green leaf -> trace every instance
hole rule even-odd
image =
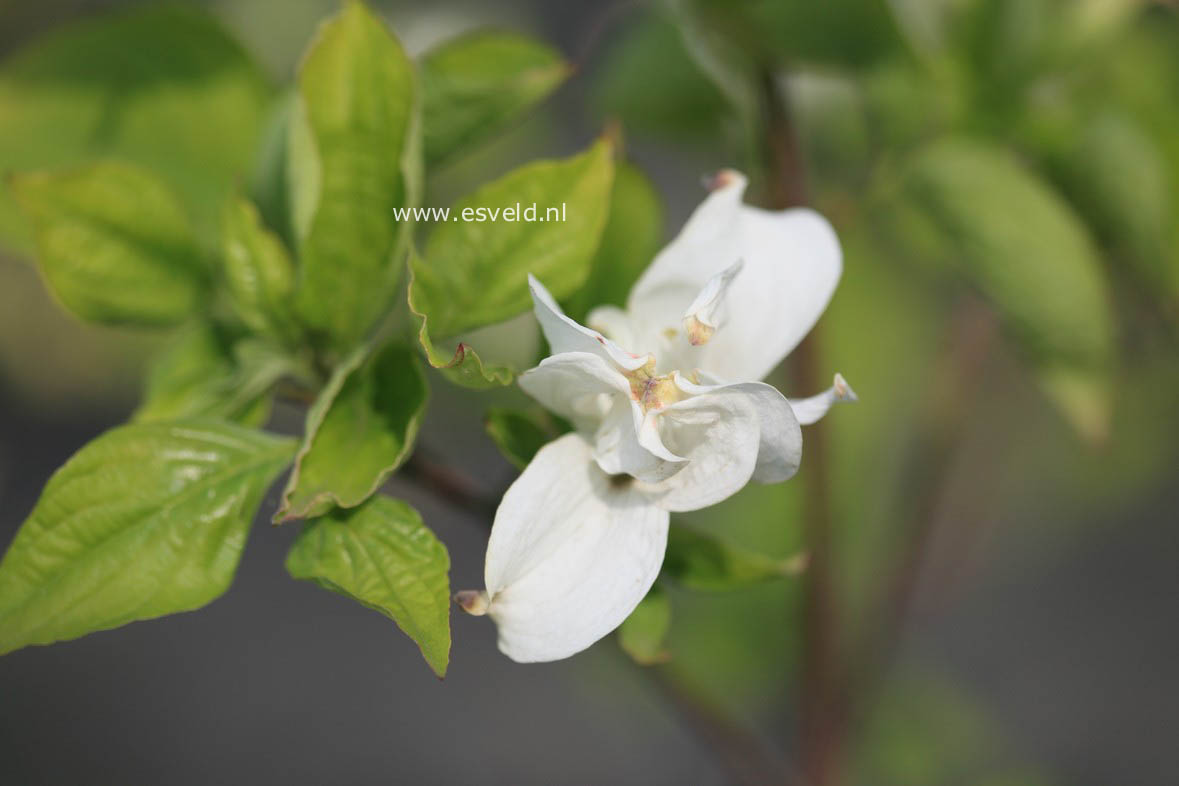
[[[693,4],[706,24],[725,29],[736,44],[746,50],[758,50],[780,62],[793,63],[803,62],[857,68],[870,66],[899,51],[904,51],[905,43],[888,0],[825,0],[817,3],[810,0],[744,0],[720,2],[716,0],[694,0]]]
[[[389,345],[371,354],[366,346],[356,351],[339,366],[307,414],[304,437],[280,507],[273,519],[277,523],[296,518],[309,518],[324,514],[333,507],[353,508],[372,496],[393,471],[408,458],[425,410],[428,391],[419,361],[412,351],[401,345]]]
[[[926,217],[939,237],[943,259],[997,309],[1007,329],[1020,343],[1036,368],[1049,377],[1068,376],[1067,395],[1061,400],[1057,383],[1047,383],[1048,390],[1085,436],[1096,438],[1102,434],[1107,416],[1105,401],[1113,342],[1113,322],[1099,259],[1085,228],[1066,204],[1035,175],[1023,168],[1003,150],[972,141],[950,139],[926,149],[911,162],[904,179],[904,194]],[[1075,403],[1081,399],[1091,402],[1080,410]],[[1089,409],[1089,418],[1075,417],[1083,409]],[[1080,396],[1079,384],[1089,389]]]
[[[291,458],[294,442],[213,420],[178,423],[131,424],[113,429],[85,446],[51,477],[29,518],[25,521],[0,565],[0,652],[82,636],[91,632],[203,606],[227,590],[239,560],[254,513],[270,483]]]
[[[619,42],[610,49],[594,89],[595,102],[601,115],[619,117],[629,134],[645,134],[678,141],[706,144],[713,149],[731,123],[731,109],[724,96],[691,57],[681,36],[666,14],[649,12],[621,33]]]
[[[410,301],[415,312],[429,319],[429,333],[438,336],[454,336],[477,327],[499,322],[529,309],[531,303],[527,281],[529,272],[541,280],[558,299],[569,295],[585,282],[606,221],[613,174],[612,145],[605,137],[583,153],[564,160],[532,162],[458,200],[449,210],[456,220],[439,224],[429,236],[423,257],[411,257]],[[537,221],[504,220],[503,209],[527,208],[536,205]],[[497,211],[497,220],[459,221],[463,214],[476,216],[476,210]],[[561,210],[561,218],[545,221],[549,209]]]
[[[620,647],[635,661],[641,665],[653,665],[666,662],[671,656],[665,645],[671,622],[671,611],[670,600],[666,592],[660,585],[656,583],[619,629],[618,633]]]
[[[428,51],[420,61],[423,92],[424,142],[426,163],[432,166],[458,152],[472,147],[501,131],[527,110],[544,99],[572,73],[572,67],[556,51],[528,37],[512,33],[482,31],[461,36]]]
[[[450,563],[446,548],[423,523],[417,512],[403,502],[378,495],[357,509],[336,512],[309,523],[297,537],[285,564],[293,578],[314,580],[324,587],[351,598],[389,617],[418,644],[427,662],[440,678],[446,673],[451,643],[449,625],[450,597],[448,575]]]
[[[1065,191],[1105,244],[1132,261],[1149,284],[1164,287],[1171,285],[1168,254],[1173,222],[1172,180],[1164,154],[1148,135],[1129,117],[1116,111],[1107,111],[1096,116],[1085,115],[1079,135],[1073,137],[1074,145],[1053,161],[1053,170]]]
[[[418,340],[425,353],[428,363],[454,384],[474,390],[486,390],[508,385],[515,379],[515,372],[510,368],[500,365],[486,365],[472,347],[462,341],[458,343],[452,355],[448,355],[437,348],[429,332],[429,318],[424,312],[424,307],[419,305],[420,296],[416,296],[414,265],[419,258],[411,247],[410,283],[408,289],[408,307],[418,327]]]
[[[670,531],[662,574],[689,589],[709,591],[721,591],[744,588],[769,581],[796,576],[806,568],[807,559],[805,554],[783,559],[777,559],[729,545],[714,537],[676,524]]]
[[[232,39],[211,14],[192,4],[152,4],[77,22],[50,32],[8,57],[0,66],[0,172],[77,166],[96,158],[113,157],[151,169],[181,197],[199,229],[198,237],[215,238],[221,206],[237,178],[246,170],[256,147],[270,91],[266,78],[242,47]],[[0,194],[0,244],[27,249],[32,241],[7,194]]]
[[[182,321],[201,308],[207,280],[185,212],[171,191],[150,173],[126,164],[105,162],[67,173],[30,173],[14,177],[11,186],[35,227],[38,262],[49,287],[66,308],[83,319],[110,324],[169,325]]]
[[[310,375],[285,354],[260,339],[236,340],[232,334],[214,325],[201,325],[184,333],[152,363],[148,374],[143,404],[136,411],[134,419],[142,422],[178,420],[199,417],[219,418],[259,427],[267,421],[272,403],[271,390],[286,375],[304,379]]]
[[[303,320],[324,342],[337,349],[349,349],[365,336],[390,305],[412,224],[395,216],[397,209],[417,205],[421,169],[418,94],[413,65],[384,24],[359,2],[348,1],[338,16],[323,25],[303,62],[298,79],[300,103],[292,120],[289,159],[300,267],[296,307]]]
[[[563,302],[564,310],[572,318],[581,323],[592,308],[608,304],[624,307],[630,289],[661,248],[663,237],[664,211],[658,192],[648,178],[636,166],[624,162],[617,166],[611,197],[609,214],[599,247],[590,267],[591,272],[585,284]]]
[[[291,311],[295,280],[295,272],[287,251],[278,237],[263,226],[257,209],[247,199],[235,198],[225,208],[223,236],[223,263],[225,280],[237,314],[247,326],[256,332],[272,335],[281,339],[293,339],[295,332]]]
[[[504,456],[519,469],[523,469],[544,445],[572,429],[568,424],[542,409],[518,410],[496,407],[488,409],[485,419],[485,430]]]

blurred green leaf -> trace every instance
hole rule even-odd
[[[517,468],[522,469],[529,463],[541,447],[570,430],[569,424],[540,408],[521,410],[493,407],[488,409],[485,420],[486,431],[503,455]]]
[[[595,100],[604,115],[619,117],[629,133],[645,134],[685,142],[706,142],[711,146],[733,124],[730,120],[731,111],[725,97],[692,59],[676,27],[665,14],[649,13],[627,29],[619,42],[610,50],[595,89]]]
[[[427,662],[440,678],[446,673],[451,643],[449,625],[450,597],[448,575],[450,562],[445,546],[426,528],[417,512],[403,502],[378,495],[354,510],[340,511],[308,523],[297,538],[286,560],[287,569],[294,578],[312,580],[328,589],[351,598],[389,617],[418,644]]]
[[[655,584],[631,614],[618,629],[619,645],[638,664],[647,666],[665,662],[671,658],[666,641],[671,622],[671,604],[667,593],[659,584]]]
[[[583,323],[591,308],[608,304],[624,306],[631,287],[660,250],[663,238],[664,211],[660,196],[648,178],[634,165],[623,162],[617,166],[611,194],[610,209],[599,247],[590,266],[590,273],[585,283],[564,300],[562,305],[571,318]]]
[[[272,388],[283,376],[303,376],[296,363],[284,354],[257,338],[237,340],[224,329],[206,323],[187,331],[153,361],[148,373],[143,402],[133,416],[139,422],[178,420],[199,417],[221,418],[256,427],[264,425],[270,413]]]
[[[304,437],[278,511],[274,515],[275,523],[321,515],[335,507],[350,508],[359,505],[374,494],[394,470],[409,456],[427,404],[428,390],[417,356],[405,346],[392,344],[370,354],[366,347],[357,350],[338,367],[307,414]]]
[[[0,65],[0,172],[73,166],[98,157],[119,158],[151,169],[181,196],[196,222],[200,238],[214,238],[220,209],[234,182],[247,168],[256,146],[270,89],[257,66],[211,15],[193,4],[143,4],[132,9],[90,19],[55,30],[14,53]],[[30,239],[6,194],[0,194],[0,245],[27,247]]]
[[[169,325],[183,321],[203,306],[207,277],[184,210],[167,186],[147,171],[126,164],[104,162],[66,173],[28,173],[13,177],[12,188],[35,228],[38,262],[49,287],[66,308],[83,319],[110,324]]]
[[[256,510],[271,481],[291,458],[294,442],[217,421],[190,421],[165,424],[132,424],[113,429],[85,446],[55,473],[0,564],[0,652],[77,637],[130,622],[198,608],[222,594],[230,584]]]
[[[298,78],[300,103],[293,120],[288,150],[300,274],[295,309],[320,339],[335,349],[346,350],[362,339],[389,307],[413,223],[395,218],[396,209],[417,205],[421,174],[418,95],[413,65],[384,24],[361,3],[349,0],[338,15],[323,25],[305,57]]]
[[[279,339],[293,339],[295,328],[291,311],[295,280],[295,270],[286,249],[279,238],[262,225],[258,211],[252,203],[242,198],[235,198],[226,205],[223,234],[223,266],[226,283],[238,316],[253,331],[274,336]]]
[[[871,65],[905,48],[906,43],[887,0],[748,0],[690,0],[687,4],[702,23],[730,38],[733,45],[762,59],[769,59],[788,64],[811,63],[859,68]]]
[[[796,576],[805,569],[807,560],[805,554],[785,559],[777,559],[729,545],[710,535],[676,524],[671,529],[662,571],[662,575],[689,589],[709,591],[722,591],[742,588],[787,577]]]
[[[479,326],[500,322],[529,309],[531,303],[527,279],[529,272],[541,280],[557,299],[568,296],[585,282],[607,218],[613,174],[613,145],[604,137],[585,152],[566,159],[531,162],[476,190],[449,208],[455,220],[439,224],[430,235],[423,256],[413,258],[410,296],[417,312],[428,316],[431,334],[450,337]],[[538,220],[505,220],[501,213],[496,220],[480,221],[476,212],[528,209],[535,205]],[[550,209],[561,210],[560,218],[549,220]],[[474,216],[474,220],[456,220],[463,215]]]
[[[676,0],[670,4],[685,48],[691,58],[727,99],[737,114],[747,150],[752,151],[757,149],[763,114],[761,84],[763,63],[758,59],[758,53],[749,40],[748,30],[724,23],[735,20],[730,3],[719,9],[712,9],[705,3],[694,0]]]
[[[419,60],[424,98],[423,111],[425,160],[432,166],[493,136],[551,93],[571,74],[572,67],[553,49],[526,36],[510,33],[480,31],[460,36],[429,51]]]
[[[1052,164],[1066,192],[1104,242],[1133,261],[1151,285],[1172,287],[1168,258],[1173,223],[1172,182],[1163,153],[1130,117],[1120,113],[1106,112],[1098,116],[1086,118],[1085,127],[1073,147]]]
[[[1113,344],[1113,323],[1099,260],[1084,226],[1055,192],[1003,150],[978,142],[950,138],[925,150],[912,160],[905,175],[904,192],[940,236],[942,256],[996,308],[1008,329],[1046,378],[1069,377],[1068,394],[1061,399],[1059,386],[1048,382],[1047,388],[1081,432],[1090,437],[1101,437],[1108,416],[1106,399]],[[1074,406],[1082,389],[1087,406]]]
[[[906,675],[887,684],[868,717],[854,753],[855,781],[883,786],[941,786],[952,783],[968,783],[986,786],[1044,786],[1052,781],[1020,761],[1012,749],[1016,747],[1003,738],[1001,727],[986,714],[980,702],[943,677],[927,672],[921,675]]]

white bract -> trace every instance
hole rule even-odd
[[[839,375],[830,390],[805,400],[788,401],[777,389],[759,381],[806,335],[828,303],[841,273],[841,250],[829,222],[808,208],[773,212],[743,205],[744,176],[726,171],[674,241],[661,251],[630,292],[626,310],[606,306],[589,314],[589,328],[568,319],[539,281],[529,278],[536,314],[553,354],[520,377],[520,387],[548,408],[571,421],[577,430],[543,447],[507,492],[496,514],[485,563],[486,593],[460,593],[459,602],[471,613],[489,613],[498,625],[500,650],[519,662],[554,661],[584,649],[623,623],[655,581],[664,557],[670,512],[695,510],[723,501],[751,480],[772,484],[790,478],[799,468],[802,445],[800,426],[820,419],[834,402],[855,397]]]

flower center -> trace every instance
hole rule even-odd
[[[660,409],[681,399],[682,393],[674,381],[671,374],[655,375],[656,359],[650,355],[647,364],[626,374],[630,385],[631,396],[641,407],[644,412],[654,409]]]

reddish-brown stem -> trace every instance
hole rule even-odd
[[[843,667],[839,648],[838,607],[832,553],[832,525],[824,425],[820,422],[809,427],[804,437],[805,458],[799,478],[804,488],[803,520],[810,563],[804,576],[803,645],[800,708],[800,742],[803,776],[811,786],[831,786],[840,783],[844,725]],[[767,200],[772,208],[785,208],[808,204],[805,165],[786,97],[771,69],[761,70],[764,120]],[[823,376],[817,331],[813,331],[791,355],[790,363],[792,383],[800,391],[821,390]]]
[[[924,426],[918,437],[901,483],[901,499],[914,501],[912,509],[902,513],[900,520],[910,522],[908,531],[903,534],[901,546],[879,594],[876,610],[867,616],[876,622],[861,640],[857,654],[859,666],[854,672],[860,676],[855,688],[857,716],[866,711],[895,652],[913,603],[914,595],[945,500],[944,496],[953,468],[955,455],[962,441],[990,354],[998,333],[998,323],[993,311],[979,300],[966,299],[955,309],[944,353],[946,358],[937,366],[938,372],[927,386]]]

